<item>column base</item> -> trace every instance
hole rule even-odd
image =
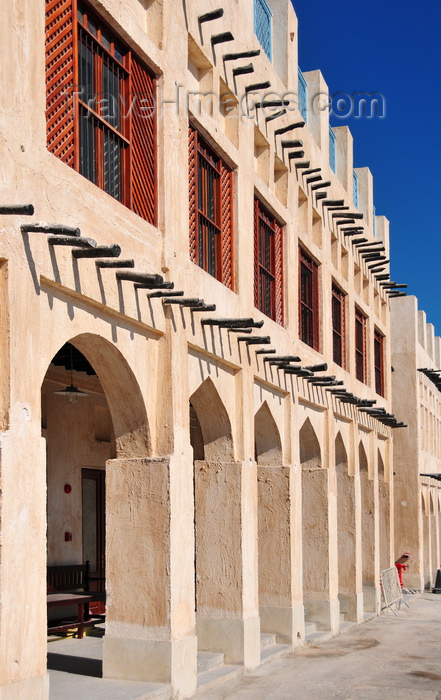
[[[267,633],[276,635],[277,642],[283,644],[288,644],[292,646],[296,646],[301,645],[304,635],[304,610],[303,606],[290,607],[260,606],[260,613],[261,631]]]
[[[332,634],[338,634],[340,626],[340,603],[338,599],[331,600],[310,598],[305,598],[304,602],[305,608],[305,617],[306,621],[315,623],[319,629],[331,630]]]
[[[363,592],[350,594],[339,594],[340,610],[340,614],[345,614],[345,621],[351,621],[359,623],[363,621]]]
[[[32,700],[48,700],[49,696],[49,674],[44,674],[46,675],[29,678],[3,685],[0,685],[0,700],[22,700],[25,698],[32,698]]]
[[[380,614],[381,606],[381,591],[380,587],[376,586],[372,583],[368,584],[363,584],[363,604],[364,612],[369,612],[377,614]]]
[[[175,641],[164,641],[111,637],[105,636],[103,652],[103,677],[124,680],[133,680],[171,684],[174,692],[178,693],[181,698],[191,697],[195,693],[196,687],[197,663],[197,642],[195,636],[189,636]]]
[[[225,663],[243,664],[246,669],[255,668],[260,665],[260,618],[256,617],[243,620],[213,619],[197,618],[196,629],[199,651],[215,651],[224,653]]]

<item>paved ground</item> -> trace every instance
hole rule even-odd
[[[410,609],[403,607],[396,618],[389,612],[362,625],[355,626],[344,634],[316,646],[302,649],[225,684],[198,693],[197,700],[347,700],[441,700],[441,595],[425,594],[421,597],[410,596]],[[48,666],[50,670],[50,700],[127,700],[156,698],[163,700],[170,697],[170,688],[146,683],[111,681],[101,678],[101,654],[102,640],[88,637],[83,640],[65,639],[48,643]]]
[[[425,594],[421,597],[411,596],[409,609],[402,607],[397,618],[388,612],[381,617],[351,629],[346,633],[320,645],[300,650],[227,684],[198,695],[198,700],[275,700],[292,698],[298,700],[441,700],[441,595]]]

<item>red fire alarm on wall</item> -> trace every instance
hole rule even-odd
[[[72,533],[70,532],[65,532],[65,542],[72,541]]]
[[[64,487],[64,491],[66,494],[70,494],[72,490],[72,488],[70,484],[65,484]]]

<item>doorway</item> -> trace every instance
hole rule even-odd
[[[82,517],[83,561],[89,561],[90,590],[105,591],[105,471],[101,469],[82,468]],[[104,615],[104,606],[103,602],[91,603],[92,611]]]

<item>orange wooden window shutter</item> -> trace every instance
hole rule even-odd
[[[196,181],[197,163],[197,132],[190,124],[188,133],[189,137],[189,225],[189,239],[190,257],[191,261],[197,263],[197,203],[197,185]]]
[[[147,69],[132,56],[131,64],[132,80],[132,111],[131,134],[131,171],[132,195],[131,206],[132,210],[151,224],[155,224],[156,212],[156,119],[155,98],[156,80]]]
[[[284,229],[276,222],[275,239],[275,318],[276,322],[282,325],[284,321],[283,286],[283,260],[284,256],[283,245],[283,235]]]
[[[259,203],[257,199],[255,199],[254,204],[254,306],[259,309]]]
[[[233,258],[233,228],[232,224],[233,216],[232,189],[232,172],[221,160],[221,183],[220,181],[221,192],[221,272],[223,284],[230,289],[234,289]]]
[[[46,104],[47,144],[48,150],[71,167],[75,167],[74,138],[74,119],[72,102],[73,98],[72,94],[75,83],[74,56],[74,24],[72,0],[46,0],[46,17],[45,21],[46,35]]]

